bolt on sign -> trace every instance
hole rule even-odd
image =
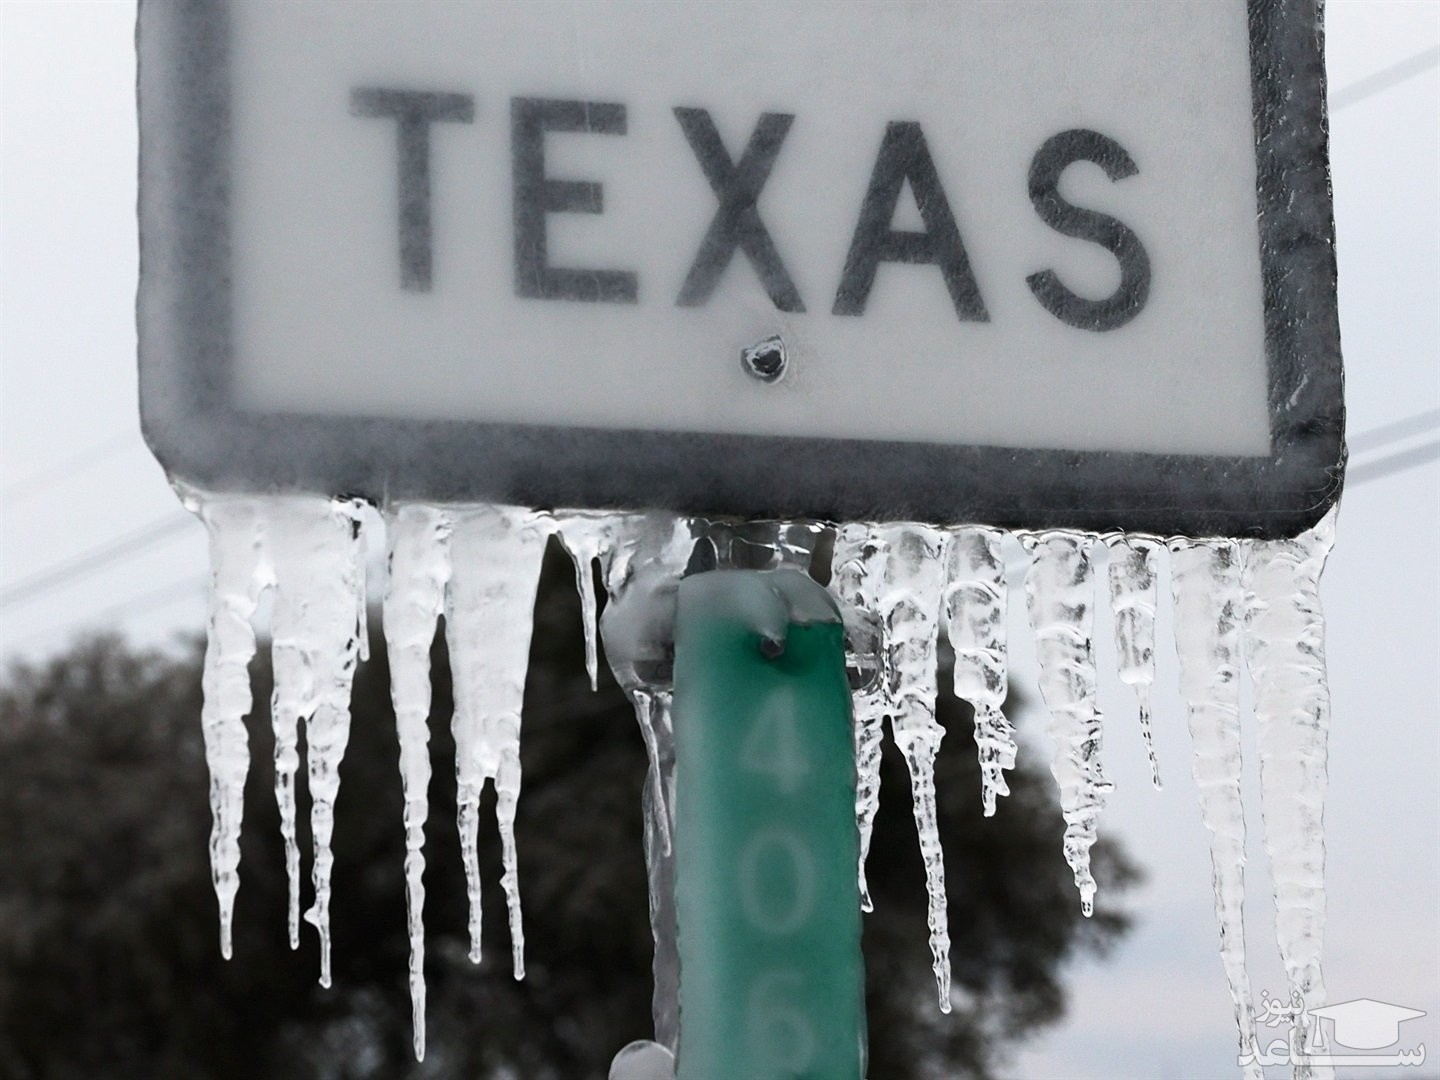
[[[139,16],[142,264],[139,317],[144,425],[150,444],[173,477],[200,487],[611,508],[655,506],[693,513],[1143,530],[1198,535],[1290,536],[1313,524],[1338,497],[1344,454],[1322,55],[1316,0],[824,2],[283,3],[142,0]]]

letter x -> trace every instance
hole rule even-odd
[[[706,109],[674,108],[674,113],[720,204],[677,298],[677,306],[700,306],[708,300],[737,246],[746,254],[776,308],[786,312],[804,312],[804,305],[758,213],[757,201],[794,117],[788,114],[763,113],[738,164],[733,164]]]

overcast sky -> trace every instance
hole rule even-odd
[[[1427,1011],[1403,1027],[1400,1049],[1422,1042],[1440,1056],[1440,592],[1440,469],[1435,448],[1440,432],[1440,5],[1431,0],[1344,0],[1328,7],[1332,146],[1352,467],[1334,553],[1323,583],[1335,714],[1327,823],[1329,900],[1326,971],[1331,1002],[1366,996]],[[0,207],[0,654],[37,656],[58,648],[85,626],[117,625],[148,641],[195,629],[203,619],[204,536],[185,516],[138,435],[133,314],[136,260],[133,5],[126,1],[0,0]],[[1107,765],[1118,785],[1100,828],[1120,838],[1150,875],[1132,900],[1138,926],[1112,959],[1075,970],[1067,1022],[1025,1051],[1015,1075],[1041,1077],[1205,1077],[1234,1075],[1233,1036],[1211,905],[1206,838],[1198,816],[1171,653],[1162,647],[1156,731],[1167,790],[1151,791],[1127,691],[1108,679],[1101,693],[1108,720]],[[1260,829],[1252,739],[1247,773],[1251,839],[1247,934],[1254,992],[1283,993]],[[1049,757],[1041,722],[1026,718],[1026,749]],[[1102,612],[1099,661],[1113,663]],[[1024,680],[1029,648],[1022,640],[1015,657]],[[1439,1076],[1435,1056],[1420,1074]]]

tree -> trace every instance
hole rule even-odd
[[[601,1077],[615,1049],[649,1033],[650,955],[639,807],[646,761],[629,706],[611,681],[593,694],[585,681],[570,569],[552,549],[542,579],[527,691],[518,839],[527,936],[527,978],[511,980],[497,841],[482,824],[485,958],[477,971],[467,960],[465,892],[455,827],[449,676],[442,647],[436,647],[426,905],[429,1054],[418,1066],[410,1055],[400,793],[384,651],[379,642],[355,679],[352,734],[337,811],[334,892],[335,988],[319,988],[314,934],[291,956],[285,942],[285,881],[272,784],[268,662],[254,664],[256,712],[247,720],[252,749],[233,962],[221,961],[207,859],[207,785],[199,728],[200,647],[192,642],[180,655],[134,649],[115,637],[95,637],[42,664],[11,666],[0,689],[0,1074],[20,1080],[98,1076],[238,1080],[258,1078]],[[1076,953],[1104,951],[1126,926],[1112,900],[1135,873],[1113,843],[1094,851],[1103,904],[1085,921],[1059,849],[1060,819],[1049,776],[1028,764],[1011,774],[1011,793],[994,819],[982,819],[969,711],[943,692],[939,717],[949,732],[937,769],[949,888],[956,1009],[948,1018],[936,1010],[926,939],[923,877],[900,756],[888,747],[869,875],[877,909],[864,922],[873,1077],[877,1080],[988,1075],[1017,1041],[1063,1014],[1062,961]]]

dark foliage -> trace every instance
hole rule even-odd
[[[95,638],[40,666],[12,666],[0,691],[0,1077],[15,1080],[475,1077],[601,1078],[615,1049],[649,1033],[649,941],[639,805],[645,762],[631,712],[612,681],[592,695],[585,680],[570,571],[552,550],[542,583],[527,691],[523,789],[518,826],[529,970],[523,983],[511,979],[497,841],[482,824],[486,956],[478,971],[466,958],[465,890],[456,837],[448,669],[437,647],[426,877],[430,1050],[421,1066],[411,1059],[397,756],[383,647],[359,671],[335,834],[335,988],[316,985],[317,948],[307,925],[297,955],[286,948],[284,870],[269,765],[273,741],[264,707],[248,721],[252,751],[233,962],[220,960],[207,859],[207,784],[199,730],[199,648],[181,657],[137,651],[115,638]],[[1062,962],[1078,952],[1101,950],[1124,931],[1112,899],[1134,875],[1113,845],[1095,849],[1102,903],[1094,920],[1084,920],[1060,850],[1061,822],[1048,775],[1032,766],[1014,773],[996,818],[982,819],[968,712],[943,693],[941,719],[950,732],[937,770],[950,902],[956,1011],[943,1017],[935,1006],[925,927],[925,895],[903,763],[890,749],[870,866],[876,910],[865,922],[873,1080],[989,1075],[1011,1044],[1063,1013]],[[255,702],[269,702],[269,669],[262,657],[254,664]]]

